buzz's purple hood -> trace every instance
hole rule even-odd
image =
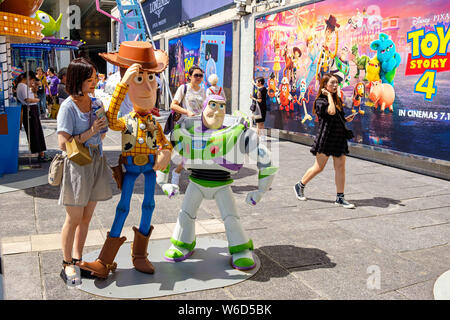
[[[208,96],[205,100],[203,106],[202,113],[202,115],[204,110],[208,104],[210,100],[214,100],[219,101],[225,103],[226,103],[226,102],[222,96],[216,95],[212,95]]]
[[[213,100],[218,101],[225,103],[225,101],[223,97],[218,95],[211,95],[206,98],[204,103],[203,106],[202,113],[201,115],[203,120],[203,113],[209,102],[209,101]],[[202,125],[201,130],[203,132],[210,130],[203,124],[203,121],[202,121]],[[223,125],[220,129],[224,128],[224,126]]]

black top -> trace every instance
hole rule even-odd
[[[221,170],[196,169],[189,169],[191,172],[191,176],[194,178],[211,181],[226,181],[231,179],[231,176],[229,172]]]
[[[267,94],[267,88],[265,87],[261,87],[263,88],[258,88],[259,93],[262,100],[263,101],[259,103],[259,108],[260,106],[261,112],[265,115],[267,108],[266,100]]]
[[[64,99],[64,100],[70,96],[67,92],[66,89],[66,85],[62,83],[59,83],[57,89],[58,87],[58,96],[60,99]]]
[[[255,120],[255,122],[264,122],[265,120],[267,108],[266,97],[267,99],[267,92],[268,92],[266,87],[261,87],[263,88],[258,88],[258,90],[254,95],[254,97],[258,99],[262,99],[262,102],[257,102],[260,109],[262,118],[260,119]]]
[[[319,120],[317,134],[314,142],[310,151],[313,154],[322,153],[328,156],[334,156],[338,157],[344,154],[348,154],[349,153],[347,141],[345,134],[345,129],[344,125],[345,119],[344,111],[339,111],[336,107],[336,113],[333,115],[328,114],[327,110],[329,105],[327,96],[322,95],[317,98],[315,105],[315,110]]]

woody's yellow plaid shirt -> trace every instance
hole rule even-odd
[[[126,131],[126,126],[125,117],[117,118],[120,107],[128,91],[128,85],[119,83],[116,87],[111,100],[110,105],[106,114],[109,122],[109,128],[115,131]],[[131,150],[127,152],[122,152],[122,156],[133,156],[141,154],[155,154],[158,149],[150,149],[145,142],[140,144],[136,141],[135,147]],[[146,131],[139,128],[141,123],[146,124],[148,119],[152,120],[152,115],[150,114],[143,116],[134,111],[129,114],[134,118],[138,118],[138,130],[137,141],[140,137],[146,141]],[[157,136],[156,138],[158,146],[162,149],[173,150],[172,146],[165,137],[161,126],[157,121],[156,123],[158,130]]]

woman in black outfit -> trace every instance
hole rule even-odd
[[[260,135],[262,130],[264,129],[264,124],[266,116],[267,108],[266,100],[267,94],[267,90],[265,86],[264,85],[265,81],[263,77],[260,77],[256,79],[256,83],[253,83],[257,88],[259,90],[249,97],[257,103],[260,109],[262,117],[260,119],[256,119],[255,122],[257,126],[257,134]]]
[[[344,198],[345,172],[345,162],[346,156],[349,152],[347,143],[345,123],[353,120],[354,114],[345,118],[342,100],[338,91],[338,79],[334,76],[330,74],[325,74],[321,80],[318,95],[314,103],[313,113],[319,117],[318,133],[310,151],[316,158],[314,165],[308,169],[300,181],[294,187],[296,195],[299,200],[306,200],[304,193],[304,189],[307,183],[323,170],[328,160],[329,156],[333,157],[335,173],[335,181],[337,193],[335,204],[341,205],[345,208],[354,208],[355,206],[347,202]]]
[[[44,151],[46,151],[46,144],[40,120],[40,114],[38,104],[41,99],[36,98],[32,89],[35,87],[35,82],[37,79],[34,72],[30,71],[27,73],[20,74],[17,80],[16,93],[17,100],[21,103],[22,109],[22,123],[25,129],[30,148],[30,153],[38,153],[38,161],[41,162],[51,161],[51,158],[45,155]]]

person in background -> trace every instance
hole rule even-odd
[[[62,104],[65,99],[69,97],[69,95],[67,91],[66,90],[66,82],[67,68],[62,68],[58,73],[58,78],[60,79],[60,83],[58,85],[57,89],[58,101],[60,105]]]
[[[120,118],[128,114],[133,111],[133,105],[127,93],[120,107],[120,110],[118,114],[118,118]]]
[[[226,98],[225,93],[222,87],[218,86],[217,84],[219,80],[217,74],[213,74],[208,77],[208,81],[210,85],[210,86],[206,91],[206,97],[210,96],[211,95],[215,95],[222,96],[226,102]]]
[[[199,67],[194,65],[189,70],[188,83],[179,86],[173,98],[171,109],[176,112],[181,114],[180,120],[184,117],[191,117],[202,114],[203,104],[206,98],[205,90],[200,86],[203,80],[204,74],[203,70]],[[172,171],[171,183],[179,186],[179,178],[183,169],[183,163],[182,160],[176,169]]]
[[[94,94],[97,81],[97,74],[95,65],[85,58],[78,58],[71,61],[67,70],[66,90],[70,95],[61,105],[57,118],[57,130],[59,147],[65,154],[66,148],[65,143],[74,139],[88,148],[92,158],[92,163],[81,166],[65,157],[63,175],[59,200],[58,204],[66,206],[66,218],[61,233],[63,260],[60,276],[67,283],[78,284],[82,281],[76,273],[81,263],[83,250],[88,232],[89,225],[98,201],[105,201],[112,198],[112,189],[110,183],[110,171],[102,146],[102,141],[105,135],[99,132],[107,126],[106,117],[99,119],[94,116],[92,101],[88,94]],[[90,275],[88,271],[81,269],[81,275]]]
[[[37,78],[39,81],[38,86],[37,95],[40,101],[39,103],[40,107],[40,113],[45,115],[47,112],[47,110],[46,91],[48,91],[49,86],[44,72],[42,67],[38,67],[36,70],[36,74]]]
[[[34,72],[30,71],[30,72],[21,74],[18,78],[17,81],[16,93],[17,99],[22,105],[22,117],[21,117],[27,136],[31,154],[38,153],[38,162],[44,162],[52,160],[43,152],[46,151],[46,144],[40,120],[38,103],[40,102],[40,99],[36,98],[32,88],[37,87],[36,83],[37,79]]]
[[[105,74],[99,73],[98,76],[99,81],[97,85],[96,89],[104,89],[105,87],[106,82],[105,78]]]
[[[318,125],[317,135],[310,151],[316,158],[313,166],[308,169],[299,182],[295,184],[294,189],[296,196],[299,200],[306,201],[304,191],[306,184],[324,169],[329,157],[333,157],[335,173],[335,181],[337,193],[335,204],[342,206],[349,209],[355,208],[354,204],[347,202],[344,197],[345,175],[345,164],[346,156],[349,152],[345,130],[345,122],[351,122],[355,115],[344,117],[343,104],[340,93],[338,79],[334,76],[330,74],[324,74],[320,81],[320,85],[317,97],[314,103],[313,113],[317,115],[319,120]]]
[[[47,77],[48,87],[49,89],[47,95],[48,93],[49,98],[48,109],[49,113],[51,113],[51,105],[57,103],[57,99],[56,101],[58,90],[57,88],[60,81],[58,77],[55,72],[54,68],[50,67],[49,66],[47,73]]]
[[[267,108],[266,100],[267,94],[267,89],[264,85],[265,81],[263,77],[260,77],[256,79],[256,83],[254,82],[253,81],[253,85],[257,87],[257,92],[250,96],[251,99],[256,102],[260,109],[261,113],[261,118],[259,119],[255,119],[255,122],[257,126],[257,134],[260,135],[264,129],[264,124],[266,116]]]

